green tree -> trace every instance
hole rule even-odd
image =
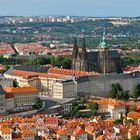
[[[77,101],[73,101],[72,103],[72,107],[78,106],[78,102]]]
[[[130,112],[136,111],[137,110],[137,106],[136,105],[132,105],[130,108]]]
[[[55,58],[55,66],[60,67],[62,67],[66,69],[70,69],[71,67],[71,61],[72,61],[70,57],[66,56],[62,56]]]
[[[46,63],[46,59],[43,57],[39,57],[41,58],[37,58],[37,64],[41,65],[45,65]]]
[[[78,111],[79,113],[79,106],[73,106],[72,109],[70,116],[72,117],[76,117],[74,116],[78,113],[79,115]]]
[[[88,103],[87,107],[92,110],[94,111],[98,111],[99,107],[99,105],[95,102],[91,102],[89,103]]]
[[[80,104],[84,105],[86,102],[86,98],[80,98]]]
[[[54,55],[51,59],[51,64],[54,66],[56,62]]]
[[[109,99],[110,98],[122,100],[128,100],[129,98],[129,92],[127,91],[123,91],[123,90],[120,84],[118,83],[114,84],[112,84],[111,87],[111,89],[109,93],[108,94]]]
[[[123,124],[123,123],[122,119],[117,119],[119,120],[114,120],[114,122],[113,123],[118,125],[119,123],[119,125],[122,124]]]
[[[132,98],[135,100],[139,98],[140,96],[140,84],[138,84],[134,89],[132,93]]]
[[[129,94],[128,91],[119,91],[116,95],[116,99],[122,100],[126,100],[126,102],[129,98]]]
[[[132,124],[134,124],[134,121],[131,119],[129,119],[125,121],[126,126],[127,125]]]
[[[11,67],[7,65],[6,65],[5,66],[6,71]]]
[[[131,140],[140,140],[140,137],[136,135],[132,136]]]
[[[111,86],[111,90],[108,94],[108,97],[115,99],[118,92],[123,91],[123,90],[120,84],[118,83],[114,84],[112,84]]]
[[[35,101],[34,105],[33,106],[34,109],[38,109],[42,108],[42,104],[43,104],[40,98],[36,98]]]
[[[13,81],[13,87],[15,87],[15,88],[19,86],[17,80],[15,78]]]

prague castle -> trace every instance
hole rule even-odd
[[[117,51],[108,49],[105,40],[105,32],[104,32],[101,43],[99,44],[98,51],[93,51],[87,52],[86,47],[85,38],[83,41],[83,47],[81,52],[80,53],[78,48],[77,41],[75,38],[75,43],[72,56],[72,69],[74,70],[91,71],[95,71],[99,73],[105,74],[110,73],[122,73],[122,70],[120,56],[118,52]]]

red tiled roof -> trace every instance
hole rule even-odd
[[[22,53],[21,52],[27,53],[25,52],[35,52],[36,53],[43,52],[47,49],[46,48],[39,44],[35,43],[27,43],[25,44],[21,43],[17,43],[16,42],[15,47],[18,51],[18,52]]]
[[[45,120],[46,123],[51,124],[58,124],[58,118],[56,117],[46,117]]]
[[[48,78],[54,78],[63,79],[66,77],[64,75],[58,74],[52,74],[48,73],[50,74],[44,73],[30,72],[28,71],[14,70],[12,71],[12,75],[16,76],[20,76],[26,78],[36,77],[39,76],[37,77]]]
[[[136,119],[134,118],[140,119],[140,113],[138,112],[129,112],[127,116],[131,118]]]
[[[39,92],[38,89],[34,88],[36,87],[29,86],[27,87],[15,87],[17,88],[11,87],[5,87],[4,90],[8,93],[38,93]]]
[[[103,136],[99,136],[95,139],[98,140],[105,140],[105,137]]]
[[[8,44],[0,43],[0,55],[7,54],[15,54],[15,52],[11,46],[12,45]]]
[[[35,133],[32,131],[28,131],[21,133],[22,138],[23,137],[34,136],[35,136]]]
[[[140,71],[140,67],[132,67],[128,66],[124,68],[124,71],[135,72],[136,71]]]
[[[122,100],[117,100],[109,98],[104,98],[106,99],[96,100],[90,100],[90,102],[95,102],[101,105],[101,104],[104,105],[109,105],[117,107],[121,106],[125,106],[125,102],[121,101]]]
[[[83,76],[94,75],[98,75],[98,73],[94,72],[90,72],[75,70],[71,70],[60,68],[61,69],[55,68],[50,68],[48,71],[48,73],[53,74],[59,74],[69,76]]]
[[[5,134],[13,132],[12,131],[12,129],[10,128],[2,128],[1,130],[2,134]]]
[[[67,129],[65,128],[58,128],[57,133],[59,136],[65,135],[67,133]]]
[[[81,127],[77,127],[74,131],[72,135],[72,136],[76,136],[75,137],[85,133],[85,132]]]

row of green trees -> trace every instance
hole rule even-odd
[[[129,65],[139,65],[140,63],[140,56],[138,55],[129,55],[127,56],[123,56],[122,59],[123,63]]]
[[[122,87],[119,83],[116,83],[111,85],[111,89],[109,93],[108,92],[108,97],[115,99],[124,100],[128,100],[130,98],[134,98],[132,99],[136,100],[140,98],[140,84],[139,84],[135,87],[131,93],[128,92],[130,91],[124,91]]]
[[[70,57],[66,56],[62,56],[58,57],[51,57],[51,63],[53,66],[62,67],[68,69],[72,68],[71,67],[71,63],[72,59]]]
[[[9,67],[9,65],[14,65],[18,64],[23,65],[30,65],[39,66],[49,64],[51,64],[58,67],[62,67],[68,69],[70,69],[71,65],[71,58],[68,56],[61,56],[57,57],[51,56],[53,57],[44,58],[46,57],[41,57],[34,59],[29,60],[25,59],[11,58],[7,59],[2,57],[0,57],[0,64],[6,65],[5,66],[7,70]]]

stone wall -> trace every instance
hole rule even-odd
[[[109,79],[107,75],[106,78],[102,79],[98,78],[95,79],[89,78],[91,80],[85,80],[81,82],[78,82],[77,85],[77,89],[78,95],[87,95],[100,96],[104,97],[108,95],[107,94],[111,89],[111,85],[114,83],[120,83],[120,84],[123,88],[125,90],[129,90],[130,92],[131,93],[134,88],[139,84],[140,84],[140,79],[139,75],[138,77],[126,77],[122,78],[122,79],[117,77],[115,78]]]

